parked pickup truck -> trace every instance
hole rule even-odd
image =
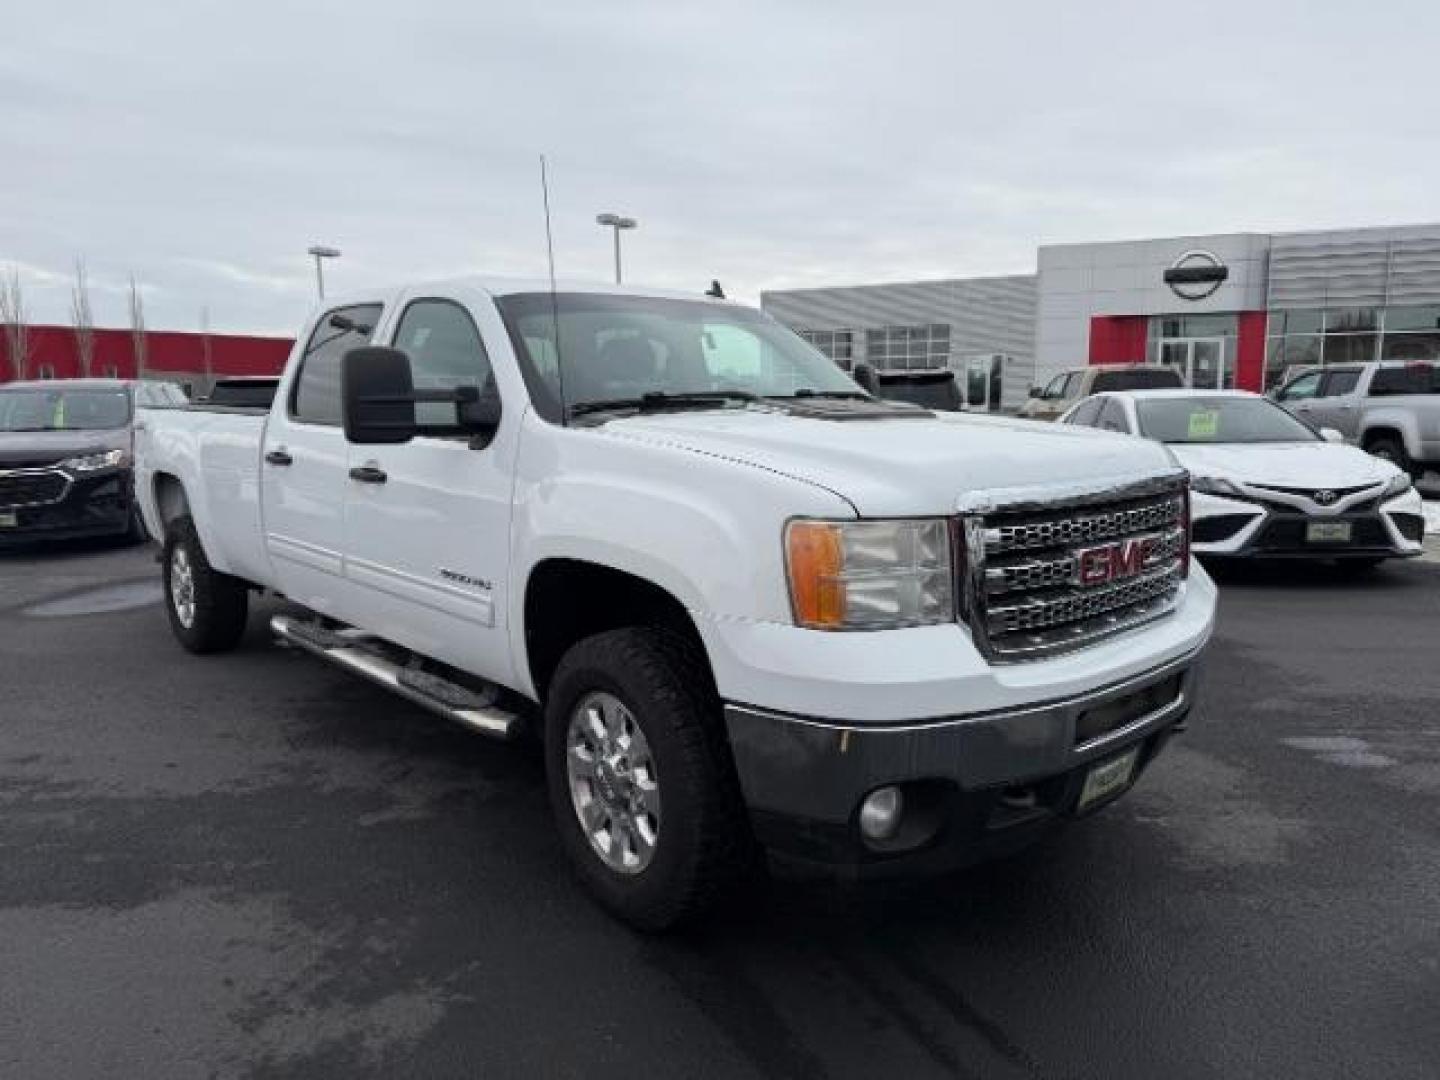
[[[1273,392],[1276,402],[1317,429],[1330,428],[1339,431],[1346,440],[1408,471],[1418,481],[1428,469],[1440,469],[1440,366],[1430,363],[1374,362],[1329,366],[1308,371]]]
[[[543,742],[550,801],[567,853],[598,900],[637,926],[659,929],[699,914],[771,854],[863,874],[944,867],[1017,848],[1057,823],[1099,807],[1129,788],[1192,708],[1195,664],[1212,630],[1216,590],[1188,553],[1186,477],[1159,445],[1103,433],[928,411],[874,400],[829,361],[760,311],[719,300],[607,287],[459,281],[359,294],[321,308],[299,335],[269,415],[197,409],[153,411],[140,448],[138,484],[148,525],[164,542],[162,567],[170,623],[181,644],[197,654],[229,649],[242,639],[250,590],[282,593],[296,608],[271,620],[278,637],[487,735],[509,737],[531,727]]]

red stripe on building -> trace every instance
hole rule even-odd
[[[165,331],[145,331],[145,371],[147,375],[189,380],[228,376],[276,376],[282,371],[293,343],[289,338]],[[29,345],[24,377],[39,378],[43,367],[53,378],[71,378],[83,376],[75,329],[62,326],[33,326],[29,328]],[[93,353],[89,374],[95,377],[135,378],[140,374],[132,333],[126,329],[95,329]],[[0,383],[18,378],[10,356],[7,337],[0,332]]]

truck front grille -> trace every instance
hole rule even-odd
[[[1172,612],[1186,576],[1188,556],[1185,477],[1179,473],[1103,491],[1064,495],[1053,501],[1026,498],[962,516],[965,568],[962,589],[964,615],[983,650],[993,659],[1011,661],[1034,659],[1080,648]]]
[[[64,474],[48,470],[17,470],[13,471],[0,471],[0,508],[14,508],[46,505],[59,502],[64,496],[70,482]]]

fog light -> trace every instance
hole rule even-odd
[[[862,834],[867,840],[881,841],[891,839],[898,831],[904,809],[904,798],[900,788],[893,786],[887,786],[875,790],[866,797],[860,808],[859,823]]]

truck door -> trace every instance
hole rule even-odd
[[[1324,372],[1319,392],[1310,405],[1305,417],[1316,427],[1330,427],[1338,430],[1349,440],[1353,441],[1358,433],[1358,398],[1356,391],[1363,369],[1357,368],[1336,368]]]
[[[505,412],[498,434],[488,445],[473,448],[468,437],[418,437],[403,445],[351,446],[346,529],[347,573],[356,603],[364,609],[355,620],[399,644],[496,681],[511,682],[504,593],[508,576],[511,500],[521,401],[501,401]],[[483,395],[500,395],[475,313],[453,299],[417,296],[404,303],[395,321],[391,344],[409,354],[416,389],[477,386]],[[417,420],[442,425],[455,423],[455,405],[417,405]],[[494,339],[504,333],[494,309],[479,314],[493,322]]]
[[[279,589],[295,601],[320,612],[349,621],[351,617],[343,602],[344,503],[350,484],[347,477],[349,448],[341,424],[340,359],[346,351],[369,342],[383,312],[380,302],[333,308],[323,312],[309,333],[294,372],[273,405],[261,450],[262,501],[265,544]]]

